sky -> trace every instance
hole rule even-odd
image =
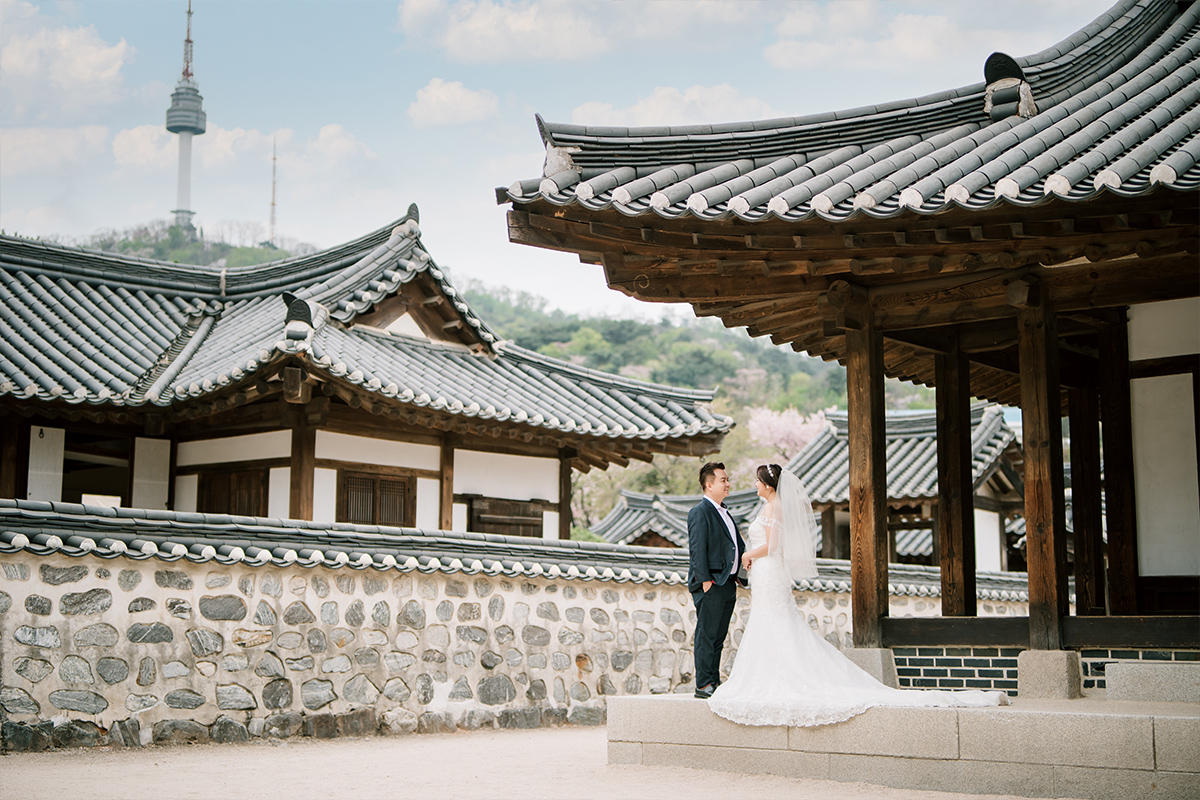
[[[265,239],[271,199],[271,148],[278,147],[277,237],[329,248],[401,219],[411,202],[419,205],[424,245],[450,274],[545,297],[551,307],[586,315],[653,317],[663,313],[691,316],[686,308],[645,305],[606,288],[601,267],[580,264],[575,256],[510,243],[494,188],[541,175],[544,152],[533,115],[550,121],[629,126],[739,121],[816,113],[913,97],[981,81],[984,59],[995,50],[1027,56],[1062,40],[1108,9],[1108,0],[460,0],[193,0],[194,75],[204,99],[208,131],[194,140],[191,204],[197,226],[239,244]],[[176,198],[177,138],[163,127],[171,93],[182,72],[187,0],[0,1],[0,228],[7,233],[77,241],[94,233],[169,218]]]

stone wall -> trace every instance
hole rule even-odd
[[[456,568],[389,570],[291,566],[283,569],[179,560],[16,555],[0,558],[0,690],[5,748],[27,749],[76,744],[144,745],[153,742],[243,740],[251,736],[332,735],[351,733],[434,731],[484,727],[535,727],[548,724],[602,724],[608,696],[692,692],[694,610],[686,588],[676,583],[510,576]],[[840,647],[850,643],[849,593],[797,591],[796,598],[814,628]],[[937,616],[938,598],[892,597],[892,614]],[[749,609],[749,595],[742,591],[725,661],[729,668]],[[1007,613],[1020,612],[1019,604],[997,604]]]

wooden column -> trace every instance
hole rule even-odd
[[[977,612],[976,581],[976,566],[971,447],[971,419],[968,357],[960,351],[955,334],[949,353],[935,356],[938,492],[938,545],[941,576],[943,616],[975,616]]]
[[[1071,465],[1076,607],[1076,616],[1106,614],[1104,560],[1101,501],[1101,459],[1099,425],[1099,392],[1095,389],[1068,389],[1071,451]]]
[[[571,464],[577,452],[571,448],[561,448],[560,453],[559,498],[558,518],[559,522],[558,539],[568,541],[571,537],[572,513],[571,503],[572,495],[572,478],[573,472]]]
[[[821,512],[822,547],[821,554],[823,558],[838,558],[836,538],[836,520],[834,507],[830,506]]]
[[[313,514],[315,459],[315,443],[316,427],[309,425],[306,413],[302,407],[292,430],[290,473],[289,518],[301,520],[312,520]]]
[[[1122,310],[1119,320],[1100,331],[1100,396],[1104,461],[1104,481],[1107,522],[1108,586],[1109,611],[1113,615],[1136,615],[1138,570],[1136,508],[1135,497],[1127,324]]]
[[[886,496],[885,425],[883,379],[882,338],[871,322],[868,309],[858,328],[846,330],[849,445],[849,482],[851,530],[851,568],[853,639],[855,647],[882,648],[881,618],[888,615],[887,570],[888,537]]]
[[[1030,649],[1062,650],[1062,618],[1068,611],[1065,534],[1065,515],[1063,501],[1063,460],[1057,334],[1054,314],[1041,299],[1037,286],[1032,286],[1026,302],[1018,304],[1018,329],[1025,478],[1026,547],[1029,587]]]
[[[15,416],[10,414],[0,417],[0,497],[14,499],[18,497],[18,475],[22,467],[19,451],[20,426]]]
[[[441,442],[440,465],[439,502],[439,528],[444,531],[450,531],[453,527],[453,495],[454,473],[454,436],[448,433],[443,436]]]

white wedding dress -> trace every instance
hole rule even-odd
[[[997,691],[932,691],[889,688],[867,674],[812,629],[793,599],[792,584],[780,554],[755,559],[750,570],[751,609],[729,679],[720,685],[707,703],[717,715],[744,725],[814,726],[842,722],[875,706],[992,706],[1008,704],[1007,694]],[[748,527],[748,551],[766,543],[766,523],[773,522],[760,516]]]

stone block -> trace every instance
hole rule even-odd
[[[959,756],[957,712],[953,708],[896,708],[878,707],[839,724],[789,728],[789,749],[812,752],[875,755],[917,758],[954,759]]]
[[[669,766],[752,774],[768,774],[805,779],[827,779],[830,755],[771,749],[739,748],[716,746],[644,743],[642,747],[641,760],[642,765]]]
[[[142,746],[140,724],[137,718],[130,718],[125,720],[118,721],[112,724],[109,729],[109,735],[110,743],[113,748],[138,748]]]
[[[1108,665],[1106,671],[1107,699],[1146,702],[1200,703],[1200,662],[1115,662]]]
[[[359,736],[374,735],[379,728],[374,709],[370,708],[363,708],[336,715],[338,733],[342,736]]]
[[[52,723],[48,722],[25,724],[6,721],[0,727],[0,741],[5,752],[39,752],[51,749],[52,745],[51,739]]]
[[[844,655],[861,669],[885,685],[894,688],[899,688],[894,655],[890,648],[856,648],[846,648]]]
[[[542,726],[542,712],[537,706],[518,709],[507,709],[500,712],[499,719],[499,727],[509,729],[527,729],[538,728]]]
[[[606,718],[605,708],[580,705],[575,705],[568,714],[567,721],[571,724],[585,726],[597,726],[605,724]]]
[[[64,723],[54,727],[51,733],[51,740],[54,747],[61,748],[93,747],[109,743],[109,735],[94,722],[79,720],[69,720]]]
[[[189,720],[168,719],[157,722],[153,725],[152,741],[158,745],[177,744],[208,743],[210,739],[208,728],[196,722]]]
[[[220,743],[237,743],[249,741],[250,735],[246,726],[237,721],[226,716],[221,716],[210,726],[210,736],[213,742]]]
[[[1153,720],[1155,743],[1155,762],[1157,770],[1200,773],[1200,715],[1181,717],[1156,716]]]
[[[1075,651],[1049,650],[1024,650],[1017,657],[1018,679],[1018,695],[1024,699],[1072,699],[1082,697],[1082,673],[1079,653]]]
[[[717,716],[711,712],[706,702],[686,696],[672,695],[608,698],[608,733],[610,738],[617,741],[638,741],[646,743],[660,743],[788,750],[788,728],[781,726],[741,726]]]
[[[485,710],[473,709],[461,715],[457,724],[459,728],[466,730],[490,729],[495,727],[497,718],[493,712]]]
[[[959,709],[960,759],[1015,762],[1025,765],[1038,764],[1111,768],[1154,769],[1153,728],[1151,716],[1075,713],[1055,711],[1020,710],[1018,706],[998,709]]]
[[[456,726],[450,714],[444,713],[426,712],[419,717],[418,722],[417,732],[422,734],[451,733],[455,732]]]
[[[1200,774],[1194,771],[1190,773],[1175,773],[1117,769],[1097,769],[1057,766],[1053,768],[1057,796],[1085,797],[1091,800],[1130,800],[1134,798],[1153,800],[1194,800],[1200,796]]]
[[[830,758],[828,780],[861,782],[901,789],[1042,797],[1062,796],[1055,793],[1053,768],[1049,766],[1022,764],[1018,767],[1010,763],[997,762],[902,758],[883,756],[832,754]]]
[[[564,708],[543,708],[541,711],[541,723],[543,727],[555,727],[567,724],[567,710]]]
[[[287,712],[278,714],[269,715],[265,720],[262,736],[266,738],[286,738],[296,735],[303,730],[304,718],[297,712]]]
[[[335,738],[339,735],[336,717],[332,714],[318,714],[304,717],[304,735],[308,737],[323,739]]]
[[[50,693],[49,697],[50,703],[58,709],[76,711],[88,714],[100,714],[109,706],[108,702],[100,695],[90,691],[82,690],[57,690]]]
[[[384,713],[381,718],[381,731],[388,735],[402,735],[416,733],[418,726],[417,716],[409,710],[401,708],[396,708]]]
[[[608,756],[607,763],[611,765],[616,764],[623,764],[640,765],[642,761],[642,744],[635,742],[622,742],[608,741]]]

